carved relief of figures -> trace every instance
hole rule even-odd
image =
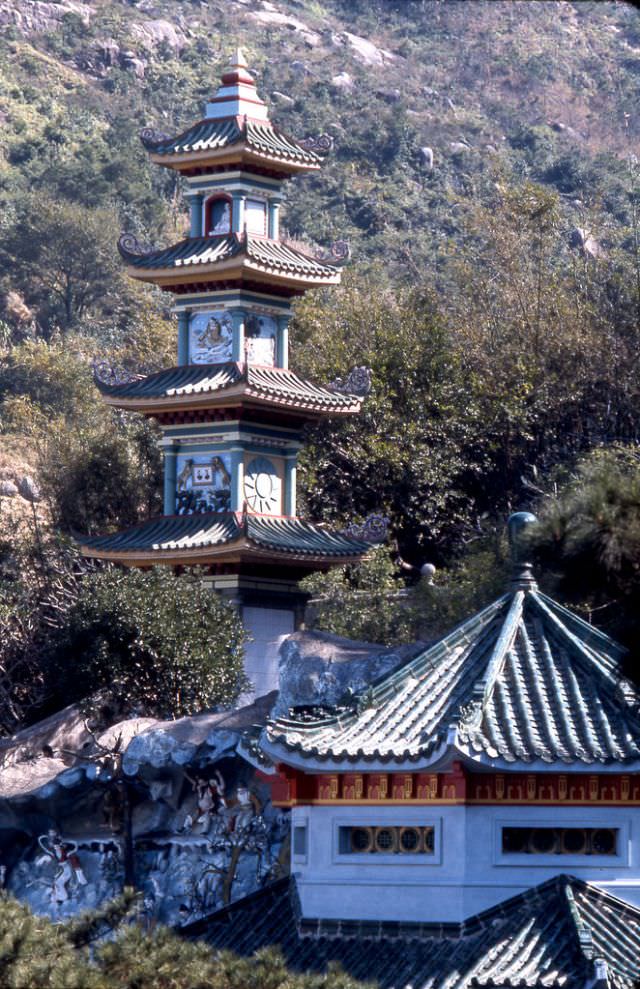
[[[229,457],[225,454],[199,458],[178,456],[176,488],[176,514],[182,515],[206,512],[228,510],[230,501],[231,475]]]
[[[227,808],[227,804],[225,796],[225,782],[219,770],[215,770],[213,778],[208,780],[200,776],[193,778],[185,773],[196,794],[197,802],[197,815],[194,822],[192,815],[188,814],[183,825],[183,831],[201,834],[208,834],[211,828],[212,820],[215,815],[223,815]]]
[[[229,810],[229,830],[236,833],[247,828],[251,823],[254,817],[259,815],[262,808],[258,799],[244,784],[239,784],[236,790],[236,802]]]
[[[77,843],[72,841],[63,841],[55,829],[50,829],[47,834],[38,837],[38,843],[44,854],[36,860],[36,865],[40,867],[53,863],[55,867],[52,886],[52,900],[56,903],[63,903],[69,899],[68,884],[73,881],[76,885],[83,886],[87,885],[87,880],[84,874],[77,852]]]
[[[192,317],[190,325],[190,362],[196,364],[210,364],[223,363],[231,360],[232,351],[233,325],[230,315],[223,311],[218,312],[198,313]]]

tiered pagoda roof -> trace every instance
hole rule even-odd
[[[371,543],[325,529],[296,517],[270,516],[251,514],[214,512],[179,516],[163,516],[110,535],[83,537],[81,550],[85,555],[103,559],[117,560],[130,565],[151,565],[162,563],[176,565],[235,563],[270,564],[285,563],[292,569],[314,570],[360,558],[371,549]]]
[[[328,387],[319,387],[300,377],[289,369],[228,362],[214,365],[185,365],[168,369],[119,384],[107,384],[96,375],[96,383],[108,404],[128,410],[142,410],[148,413],[210,407],[213,397],[217,408],[244,406],[251,408],[270,408],[303,412],[306,419],[327,415],[344,415],[357,413],[361,405],[361,397],[332,390]]]
[[[330,963],[338,963],[351,977],[367,981],[373,976],[381,989],[467,989],[478,986],[547,989],[590,986],[600,989],[632,989],[640,978],[640,911],[591,885],[569,876],[559,876],[516,896],[461,923],[440,924],[376,921],[302,919],[294,880],[283,879],[183,929],[185,937],[204,939],[217,949],[249,956],[264,947],[277,945],[291,969],[324,972]]]
[[[293,712],[268,724],[262,746],[273,760],[302,768],[357,767],[364,769],[434,766],[454,757],[468,764],[510,769],[594,768],[617,767],[640,769],[640,693],[620,675],[624,649],[539,591],[533,579],[523,579],[515,588],[392,674],[375,683],[370,691],[341,709],[324,711],[318,716]]]
[[[140,135],[143,144],[150,153],[151,160],[163,166],[182,171],[225,163],[231,158],[240,164],[277,165],[289,173],[319,170],[322,160],[321,155],[284,133],[269,121],[256,121],[243,117],[234,116],[222,119],[203,118],[175,137],[157,133],[150,129],[143,130]]]
[[[338,266],[319,261],[278,240],[244,233],[216,236],[187,238],[170,247],[149,251],[142,249],[131,235],[121,237],[118,245],[120,253],[127,264],[127,272],[132,278],[156,284],[163,288],[178,293],[210,287],[221,280],[225,283],[235,282],[263,283],[269,286],[269,291],[280,288],[290,295],[310,287],[340,283],[340,274]]]

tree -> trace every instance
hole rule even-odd
[[[73,584],[57,618],[45,651],[44,661],[51,685],[56,684],[53,706],[96,695],[109,698],[118,709],[166,718],[182,717],[218,705],[230,704],[244,688],[243,661],[244,632],[236,611],[203,586],[201,579],[194,571],[176,575],[168,568],[123,571],[108,565],[82,575]]]
[[[99,306],[105,306],[110,298],[114,301],[117,293],[124,290],[121,267],[114,244],[114,233],[119,229],[119,221],[113,210],[106,208],[90,210],[74,203],[50,199],[42,194],[27,200],[5,234],[0,259],[4,264],[11,287],[20,289],[28,304],[37,307],[45,335],[50,335],[55,325],[67,331]]]

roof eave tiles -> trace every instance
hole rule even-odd
[[[337,713],[330,724],[279,719],[265,729],[265,748],[272,757],[293,765],[373,768],[377,764],[431,768],[443,759],[445,742],[451,758],[494,768],[590,771],[630,770],[640,766],[640,695],[629,683],[621,691],[619,661],[623,650],[532,588],[506,596],[374,686],[368,708]]]

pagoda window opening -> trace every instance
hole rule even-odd
[[[435,850],[435,830],[433,826],[383,826],[359,826],[339,827],[339,854],[420,854],[433,855]]]
[[[536,828],[518,827],[503,827],[502,832],[502,854],[571,855],[597,855],[616,856],[618,847],[618,830],[607,828],[563,828],[541,827]]]
[[[207,236],[218,236],[231,233],[232,227],[232,201],[230,197],[226,195],[217,195],[209,198],[206,203],[205,210],[205,231]]]

